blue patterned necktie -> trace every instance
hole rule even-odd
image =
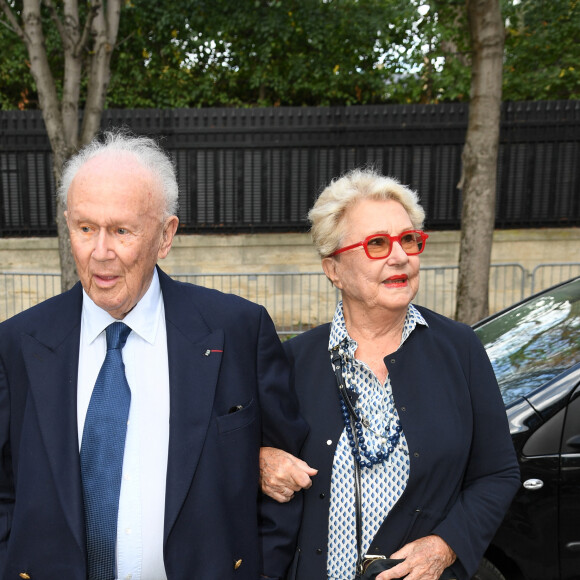
[[[114,580],[116,569],[115,551],[116,547],[118,511],[124,450],[131,393],[126,379],[122,351],[131,329],[122,322],[114,322],[106,328],[107,346],[107,353],[93,390],[86,416],[80,452],[89,569],[88,580]]]

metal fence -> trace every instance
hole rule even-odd
[[[432,267],[421,267],[421,278],[420,289],[414,302],[449,317],[454,317],[456,304],[456,293],[458,273],[458,266],[452,266],[440,267],[434,266]],[[489,292],[489,307],[490,313],[496,312],[520,300],[526,295],[527,275],[522,265],[515,263],[493,264],[490,269]]]
[[[322,273],[315,272],[304,273],[286,272],[282,273],[208,274],[172,274],[175,279],[190,282],[241,296],[264,306],[270,313],[280,335],[292,335],[331,320],[339,297],[339,292],[328,281]],[[496,312],[520,300],[531,293],[580,274],[580,263],[541,264],[530,274],[518,263],[492,265],[490,276],[490,312]],[[0,320],[5,319],[60,292],[60,274],[4,272],[0,274]],[[421,286],[415,302],[450,317],[454,317],[458,266],[434,266],[421,268]]]
[[[0,320],[4,320],[51,297],[61,293],[61,279],[60,274],[50,273],[6,272],[0,272]]]
[[[457,187],[461,174],[461,157],[468,121],[468,103],[446,103],[435,105],[384,105],[341,107],[292,107],[235,109],[105,110],[102,127],[127,126],[137,133],[159,138],[176,163],[180,192],[180,233],[278,231],[305,231],[306,215],[321,187],[351,167],[369,164],[418,190],[427,215],[427,229],[460,229],[461,193]],[[496,228],[549,226],[566,227],[580,225],[580,101],[504,103],[502,107],[497,183]],[[40,111],[0,111],[0,236],[52,236],[56,234],[54,186],[51,151]]]
[[[558,263],[542,264],[534,268],[531,277],[531,293],[538,292],[562,281],[580,275],[580,263],[566,262]]]

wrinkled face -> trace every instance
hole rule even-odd
[[[68,193],[66,218],[70,234],[72,251],[83,288],[96,304],[117,319],[122,319],[133,308],[146,292],[150,284],[157,261],[168,255],[179,220],[175,215],[163,220],[164,201],[160,186],[149,171],[137,162],[134,156],[127,153],[115,155],[104,153],[83,165],[74,178]]]
[[[322,264],[327,277],[341,290],[345,310],[352,307],[358,308],[368,312],[379,310],[399,314],[404,313],[419,289],[419,255],[408,256],[396,241],[389,256],[384,259],[368,259],[362,246],[349,250],[334,257],[324,258]],[[392,200],[381,201],[369,200],[361,200],[345,213],[341,225],[343,230],[342,247],[360,242],[370,235],[380,233],[397,235],[406,230],[415,229],[408,214],[401,204]]]

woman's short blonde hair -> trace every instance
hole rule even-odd
[[[393,200],[399,202],[406,210],[415,229],[422,229],[425,217],[425,213],[419,202],[418,194],[393,178],[384,176],[373,169],[355,169],[334,180],[324,189],[307,215],[311,225],[311,233],[314,244],[319,254],[323,258],[330,256],[334,251],[340,248],[343,236],[342,221],[347,210],[362,200]]]

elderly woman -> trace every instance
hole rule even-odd
[[[262,455],[263,489],[282,501],[304,486],[304,511],[296,552],[289,580],[352,580],[376,556],[400,558],[401,562],[369,579],[435,580],[441,577],[463,579],[472,577],[519,484],[519,473],[503,405],[491,365],[478,338],[469,327],[411,303],[419,288],[420,257],[429,236],[422,231],[424,215],[416,194],[396,181],[369,170],[355,170],[330,184],[321,194],[309,214],[313,237],[326,276],[342,293],[333,320],[285,343],[302,412],[312,427],[299,459],[267,448]]]

